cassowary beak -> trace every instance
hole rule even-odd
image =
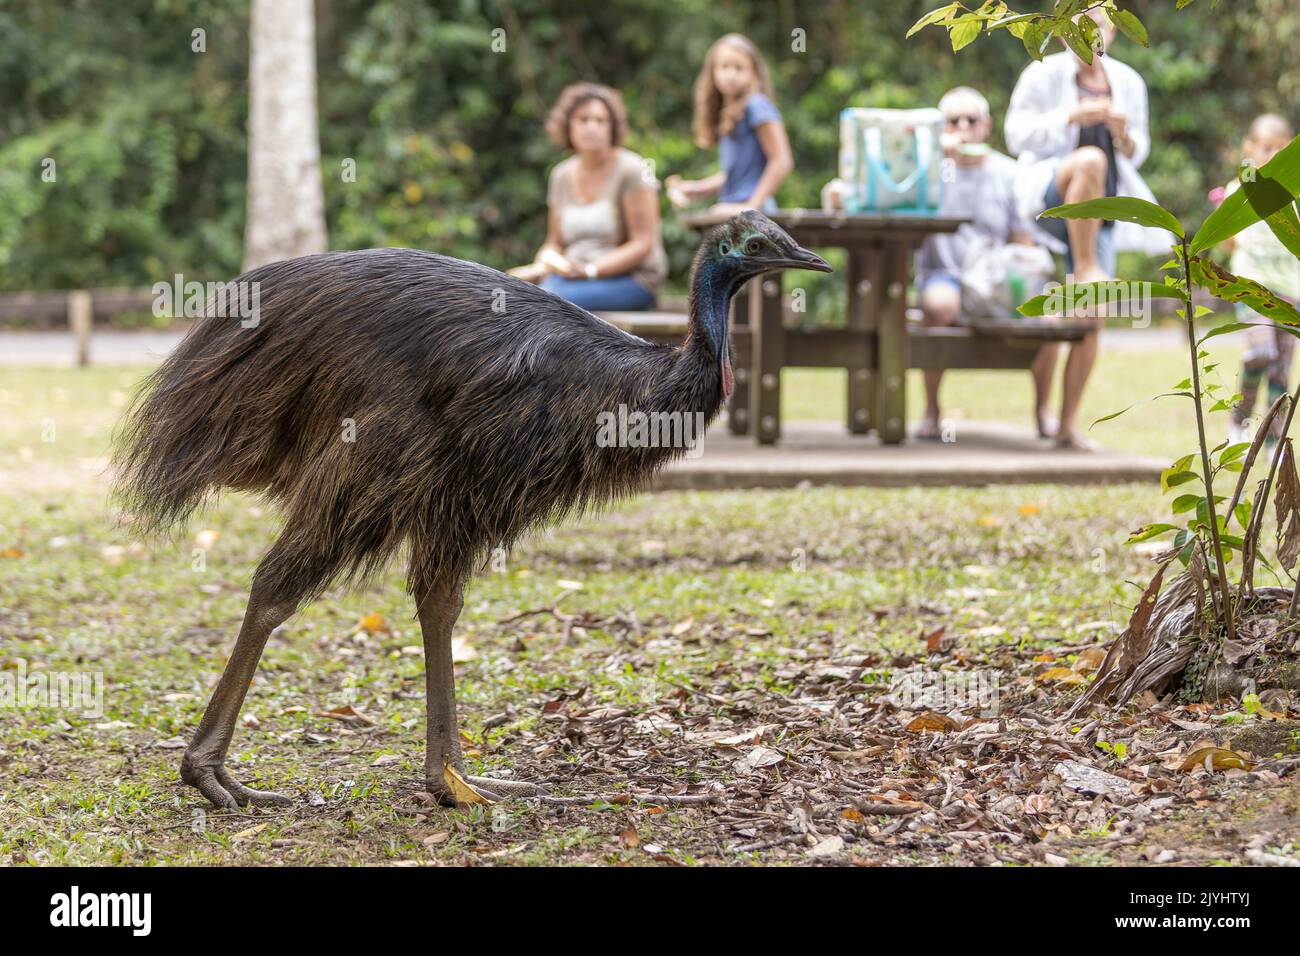
[[[764,262],[765,269],[798,269],[826,273],[832,272],[833,268],[828,262],[808,249],[795,245],[783,256]]]

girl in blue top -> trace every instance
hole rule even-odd
[[[718,147],[722,171],[701,180],[684,180],[679,176],[671,176],[665,181],[671,201],[678,206],[716,195],[715,213],[731,216],[746,208],[770,211],[776,208],[775,192],[794,167],[788,137],[779,111],[772,100],[772,89],[766,64],[756,46],[746,37],[734,33],[723,36],[711,46],[694,87],[694,130],[696,143],[702,148]]]

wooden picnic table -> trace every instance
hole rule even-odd
[[[851,433],[864,434],[874,429],[884,443],[900,443],[906,435],[906,371],[909,367],[906,292],[910,283],[914,253],[930,234],[954,232],[967,218],[903,214],[852,214],[806,209],[784,209],[769,216],[805,248],[844,248],[849,260],[843,274],[848,296],[845,329],[786,330],[783,323],[782,272],[754,279],[735,299],[732,325],[746,328],[750,345],[749,374],[737,376],[729,420],[733,433],[748,434],[751,424],[758,444],[774,444],[780,436],[780,374],[783,367],[844,367],[848,373],[847,425]],[[694,230],[705,230],[727,218],[705,212],[683,215],[683,222]]]

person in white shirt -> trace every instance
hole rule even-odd
[[[1133,196],[1155,202],[1154,197],[1138,171],[1150,151],[1147,87],[1137,71],[1106,54],[1117,30],[1101,8],[1084,13],[1097,24],[1100,43],[1091,63],[1086,63],[1070,49],[1030,64],[1023,72],[1012,93],[1004,129],[1007,147],[1023,166],[1017,185],[1019,203],[1025,216],[1034,220],[1046,208],[1108,196]],[[1168,251],[1172,237],[1162,231],[1130,223],[1095,220],[1047,219],[1036,222],[1036,237],[1055,252],[1065,252],[1068,277],[1078,283],[1114,278],[1117,250],[1136,250],[1154,254]],[[1097,354],[1098,334],[1096,330],[1071,347],[1064,378],[1064,395],[1056,444],[1072,448],[1093,448],[1077,426],[1079,402]]]
[[[946,159],[951,162],[942,193],[940,215],[971,219],[954,233],[930,235],[920,249],[916,264],[920,306],[925,325],[946,326],[959,322],[961,306],[961,273],[972,246],[988,238],[1000,244],[1015,243],[1034,245],[1031,227],[1019,211],[1015,190],[1016,162],[985,144],[993,128],[988,100],[976,89],[964,86],[947,91],[938,103],[945,119],[941,141]],[[1038,434],[1048,438],[1056,432],[1048,408],[1057,347],[1044,345],[1031,371],[1035,385]],[[942,370],[925,370],[926,411],[915,437],[937,441],[942,435],[939,394]]]

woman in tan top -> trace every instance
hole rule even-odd
[[[546,129],[553,142],[574,153],[551,170],[548,191],[548,235],[531,266],[519,270],[540,278],[541,287],[591,311],[645,310],[655,307],[656,294],[666,274],[666,257],[661,242],[658,184],[646,160],[621,146],[628,130],[627,118],[618,91],[597,84],[581,83],[566,87],[547,119]]]

